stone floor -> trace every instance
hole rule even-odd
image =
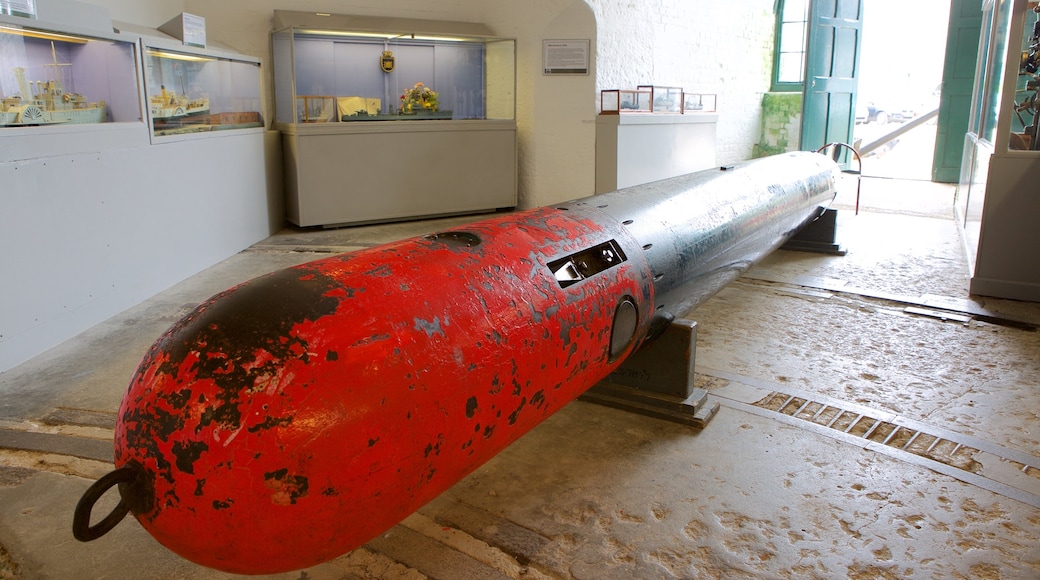
[[[697,381],[722,408],[704,429],[697,429],[580,401],[573,402],[447,492],[362,548],[324,564],[273,578],[580,578],[1038,578],[1040,569],[1040,305],[968,296],[965,256],[952,213],[952,188],[907,180],[864,179],[860,214],[855,216],[850,192],[838,197],[840,241],[849,252],[845,257],[778,251],[688,316],[698,322]],[[330,230],[286,230],[0,376],[0,578],[231,578],[182,559],[158,544],[130,517],[101,539],[81,544],[70,535],[72,507],[92,481],[111,469],[111,439],[116,407],[139,358],[160,333],[199,302],[233,284],[277,268],[478,219],[471,217]]]

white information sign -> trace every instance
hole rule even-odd
[[[183,21],[183,44],[201,48],[206,48],[206,31],[205,18],[203,17],[186,13],[182,13]]]
[[[575,74],[588,75],[590,63],[590,40],[543,40],[543,75],[571,75]]]
[[[27,17],[36,17],[36,10],[34,0],[0,0],[0,15],[13,15]]]

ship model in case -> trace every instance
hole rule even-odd
[[[66,91],[67,80],[71,78],[71,63],[58,63],[57,56],[52,43],[53,63],[43,65],[47,72],[48,80],[30,81],[27,77],[27,70],[23,67],[14,67],[13,71],[20,91],[20,95],[4,98],[0,103],[0,126],[23,125],[27,126],[66,123],[74,124],[101,123],[107,120],[105,101],[89,101],[81,94]]]

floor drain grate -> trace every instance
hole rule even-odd
[[[777,384],[727,372],[702,367],[697,376],[699,383],[709,381],[714,383],[709,392],[726,407],[778,421],[915,464],[1019,501],[1040,509],[1040,456],[1007,447],[967,434],[897,415],[891,412],[829,397],[824,394],[781,388]]]
[[[910,453],[972,473],[978,473],[983,467],[975,458],[980,450],[951,438],[914,428],[857,411],[781,392],[772,392],[753,405],[776,412]],[[1040,466],[1027,464],[1007,459],[1015,468],[1028,475],[1040,479]]]

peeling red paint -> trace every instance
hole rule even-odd
[[[642,334],[653,311],[651,273],[634,242],[622,228],[609,229],[576,213],[543,208],[474,224],[429,238],[418,238],[321,260],[264,276],[213,297],[160,338],[142,361],[121,407],[116,432],[116,465],[139,465],[150,477],[152,500],[134,514],[148,531],[168,548],[198,563],[236,573],[267,573],[299,569],[336,557],[367,542],[442,492],[610,372],[625,358],[609,359],[610,328],[618,301],[630,296],[638,305]],[[546,263],[611,239],[630,249],[630,260],[563,289]]]

